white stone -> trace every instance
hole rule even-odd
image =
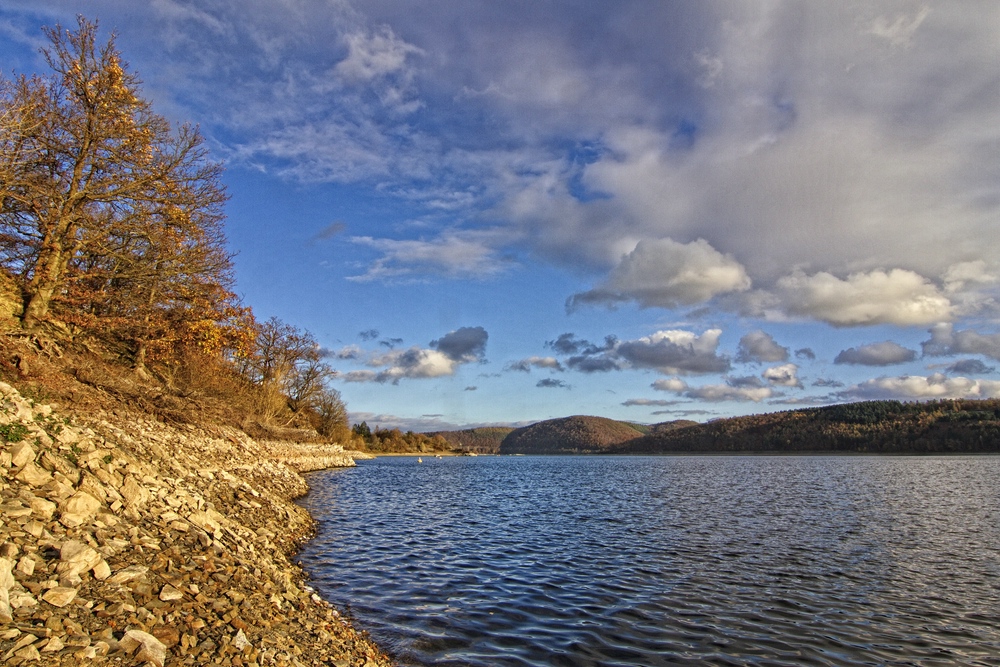
[[[109,577],[107,581],[114,584],[123,584],[143,576],[148,572],[148,567],[137,565],[131,565],[117,572]]]
[[[58,506],[55,503],[45,499],[36,497],[30,503],[33,515],[43,520],[50,521]]]
[[[179,590],[169,584],[165,584],[162,588],[159,594],[159,599],[162,601],[175,601],[183,598],[184,594]]]
[[[21,469],[15,476],[15,479],[33,487],[40,487],[52,481],[52,477],[48,472],[29,461]]]
[[[103,560],[100,553],[85,543],[74,540],[70,540],[61,544],[60,553],[60,562],[57,566],[57,572],[61,575],[70,578],[81,574],[95,567]]]
[[[36,456],[35,450],[25,441],[21,441],[13,446],[10,451],[12,465],[18,469],[30,461],[34,461]]]
[[[64,607],[74,600],[78,592],[75,588],[58,586],[49,590],[41,597],[44,601],[56,607]]]
[[[25,577],[29,577],[33,574],[35,567],[35,562],[33,558],[24,555],[19,561],[16,568],[19,573]]]
[[[105,580],[110,576],[111,572],[109,564],[104,560],[102,559],[98,564],[93,567],[93,573],[96,580]]]
[[[239,651],[241,651],[247,647],[251,645],[251,643],[246,636],[243,630],[239,629],[235,636],[234,636],[232,640],[231,645]]]
[[[121,490],[121,495],[124,497],[127,504],[134,507],[144,505],[149,499],[150,495],[147,489],[140,484],[130,475],[126,478]]]
[[[138,630],[133,629],[127,631],[124,636],[119,642],[119,647],[130,653],[138,649],[133,659],[139,663],[146,661],[152,662],[159,667],[163,667],[166,657],[166,646],[151,634]]]
[[[93,517],[102,507],[101,502],[86,492],[78,491],[66,500],[62,507],[62,514],[59,522],[68,527],[73,527],[81,525]]]

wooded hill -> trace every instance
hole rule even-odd
[[[544,421],[512,432],[503,440],[499,451],[503,454],[634,454],[764,452],[920,453],[1000,452],[1000,399],[985,400],[942,400],[923,403],[905,403],[897,401],[871,401],[716,420],[703,424],[685,420],[655,424],[646,427],[597,417],[571,417]]]
[[[842,452],[865,453],[921,453],[1000,452],[1000,400],[944,400],[921,403],[905,403],[897,401],[872,401],[725,419],[689,427],[658,432],[626,443],[616,453],[651,454],[674,452]]]
[[[628,423],[600,417],[584,416],[574,416],[558,419],[548,420],[515,430],[505,437],[500,446],[500,454],[565,454],[598,453],[606,452],[643,435],[643,431]]]

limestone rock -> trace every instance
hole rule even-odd
[[[40,487],[52,481],[52,475],[48,472],[38,466],[34,462],[28,461],[15,476],[15,479],[24,483],[32,487]]]
[[[36,497],[31,500],[30,505],[34,516],[45,521],[50,521],[58,506],[54,503],[43,498]]]
[[[13,620],[11,607],[9,597],[9,591],[15,582],[12,572],[13,562],[6,558],[0,558],[0,622],[9,623]]]
[[[130,653],[135,651],[134,660],[139,663],[146,662],[152,662],[159,667],[163,667],[166,660],[166,652],[167,648],[161,641],[151,634],[138,630],[133,629],[127,631],[124,636],[119,642],[119,647]]]
[[[110,576],[111,572],[109,564],[105,560],[101,559],[93,568],[93,572],[95,579],[102,581],[106,579]]]
[[[44,601],[56,607],[64,607],[72,602],[78,593],[77,589],[69,587],[63,587],[59,586],[48,590],[42,597]]]
[[[149,500],[150,496],[149,491],[135,480],[130,474],[125,480],[121,490],[121,494],[129,506],[136,507],[144,505]]]
[[[86,522],[94,516],[102,506],[99,500],[87,493],[82,491],[78,491],[67,499],[63,504],[60,522],[67,527],[73,527],[78,526]]]
[[[57,572],[64,576],[71,577],[77,576],[95,567],[103,560],[101,554],[93,548],[82,542],[73,540],[62,543],[60,551],[60,562],[57,567]]]
[[[36,452],[26,441],[21,441],[13,446],[10,451],[11,457],[11,464],[16,468],[20,468],[30,461],[34,461],[36,457]]]
[[[139,578],[145,575],[148,571],[148,567],[137,565],[131,565],[111,575],[107,580],[108,583],[117,584],[122,584]]]
[[[166,584],[162,588],[158,596],[161,601],[173,601],[182,599],[184,596],[183,592],[182,592],[170,584]]]

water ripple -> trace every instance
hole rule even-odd
[[[304,503],[320,523],[318,535],[300,556],[323,595],[351,613],[402,665],[480,666],[795,665],[1000,665],[1000,457],[491,457],[435,459],[423,464],[403,457],[363,462],[355,469],[316,473]]]

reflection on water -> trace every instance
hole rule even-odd
[[[1000,665],[1000,457],[696,457],[490,457],[433,459],[421,465],[414,459],[392,458],[363,462],[355,469],[316,473],[304,504],[320,522],[319,535],[300,555],[317,589],[341,609],[346,608],[402,665],[674,665],[678,664],[785,665]]]

